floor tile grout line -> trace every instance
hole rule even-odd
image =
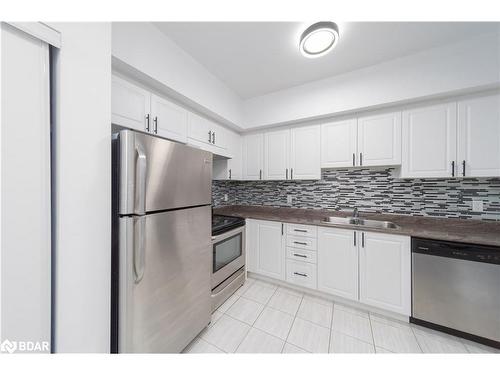
[[[376,349],[375,342],[374,334],[373,330],[372,323],[370,316],[370,314],[369,313],[368,317],[370,328],[372,338],[372,342],[374,351],[374,353],[376,353]]]
[[[332,308],[332,314],[330,324],[329,340],[328,347],[328,353],[332,353],[331,350],[332,339],[333,329],[333,323],[335,312],[335,303],[333,303]]]
[[[262,314],[265,309],[267,306],[267,305],[276,292],[278,288],[276,288],[273,294],[263,306],[263,308],[255,320],[251,326],[250,324],[250,328],[246,334],[236,348],[234,352],[235,354],[241,345],[245,340],[249,334],[252,328],[259,329],[256,327],[254,327],[254,325]],[[247,298],[246,299],[251,300],[253,301],[253,300],[249,298]],[[235,318],[233,318],[239,321],[241,321]],[[248,326],[248,323],[244,323],[247,324]],[[254,302],[258,302],[256,301],[254,301]],[[244,296],[239,296],[242,297]]]
[[[287,336],[285,340],[285,344],[283,348],[282,353],[286,344],[287,342],[288,344],[288,339],[291,331],[294,325],[297,318],[298,311],[299,311],[304,299],[304,295],[302,295],[301,300],[297,309],[294,315],[294,318],[287,334]],[[294,345],[302,349],[306,350],[305,349],[297,345]],[[290,344],[293,345],[295,344]]]
[[[330,323],[330,327],[326,327],[305,317],[300,316],[296,316],[299,318],[306,321],[314,324],[321,327],[326,328],[330,330],[331,330],[331,325]],[[300,310],[300,305],[299,308],[297,311],[296,315],[297,315],[299,310]],[[326,304],[324,305],[320,303],[317,303],[323,306],[326,306]],[[332,307],[332,316],[333,314],[333,305]],[[302,301],[305,299],[303,297],[303,299]],[[311,301],[309,302],[314,302],[312,301]],[[332,322],[333,321],[329,322],[332,323]],[[302,304],[302,302],[300,303]]]

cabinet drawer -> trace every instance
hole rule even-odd
[[[287,234],[296,236],[311,237],[317,238],[317,228],[316,226],[312,226],[299,224],[287,224]]]
[[[287,257],[288,259],[292,259],[298,261],[311,263],[316,264],[317,262],[317,253],[314,251],[300,249],[288,247],[287,250]]]
[[[292,235],[287,235],[287,246],[295,248],[308,250],[312,251],[316,251],[317,249],[317,240],[316,238],[304,237]]]
[[[286,281],[297,285],[313,289],[317,289],[317,282],[316,265],[311,263],[301,262],[289,259],[287,259],[286,264]]]

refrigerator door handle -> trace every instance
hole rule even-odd
[[[145,214],[146,208],[145,198],[146,190],[146,182],[147,162],[146,155],[143,148],[141,144],[137,143],[135,148],[137,153],[136,168],[136,175],[135,198],[135,213],[139,215]]]
[[[134,219],[134,245],[133,260],[134,278],[135,284],[140,283],[143,278],[145,269],[145,227],[146,217],[140,217]]]

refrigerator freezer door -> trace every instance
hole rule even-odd
[[[211,213],[210,206],[205,206],[153,214],[137,217],[120,217],[119,314],[119,327],[118,332],[119,352],[130,353],[179,353],[210,322],[211,316]]]
[[[212,154],[207,152],[154,136],[130,130],[121,130],[118,137],[119,141],[119,215],[126,215],[134,214],[139,215],[149,212],[211,204]]]

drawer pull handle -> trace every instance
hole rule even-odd
[[[303,242],[294,241],[295,244],[298,244],[306,246],[309,245],[307,243]]]
[[[308,277],[308,275],[302,273],[296,272],[294,272],[294,275],[305,277]]]
[[[299,232],[307,233],[307,230],[301,229],[294,229],[294,231]]]
[[[309,258],[305,255],[295,253],[293,253],[294,256],[304,258]]]

